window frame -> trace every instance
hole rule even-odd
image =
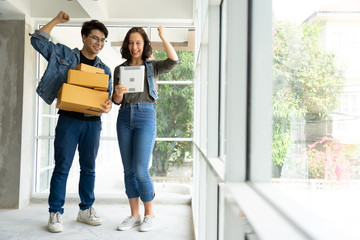
[[[226,93],[227,97],[225,114],[226,122],[225,128],[226,134],[226,162],[222,161],[219,157],[220,153],[215,157],[210,155],[212,143],[206,145],[208,149],[202,149],[201,141],[213,141],[197,128],[194,143],[195,147],[194,174],[195,194],[193,198],[195,232],[197,239],[246,239],[252,235],[260,239],[339,239],[338,233],[333,229],[328,229],[314,216],[308,210],[299,208],[296,203],[277,193],[270,184],[272,161],[272,64],[273,57],[272,50],[272,2],[259,0],[224,0],[205,2],[198,0],[197,4],[198,8],[207,8],[207,13],[205,17],[202,11],[197,13],[199,38],[198,47],[196,54],[198,62],[196,69],[197,76],[195,85],[199,88],[203,87],[202,83],[209,84],[208,94],[215,89],[219,91],[216,85],[212,85],[209,73],[216,64],[223,64],[221,54],[207,65],[208,74],[201,77],[202,57],[201,51],[217,51],[211,45],[214,39],[210,37],[212,33],[205,30],[207,26],[219,20],[219,16],[225,18],[226,23],[218,27],[227,27],[225,31],[218,29],[219,33],[227,35],[221,37],[227,44],[217,43],[221,50],[226,52],[226,67],[222,68],[226,71]],[[207,215],[213,214],[211,206],[217,205],[217,221],[216,238],[209,232],[214,233],[213,224],[208,222]],[[208,131],[218,129],[213,125],[211,120],[207,117]],[[202,124],[200,112],[196,111],[196,124]],[[207,181],[210,175],[216,176],[217,183]],[[201,104],[207,104],[208,110],[212,103],[201,103],[201,97],[195,96]],[[217,199],[212,197],[214,188],[218,189]],[[219,14],[221,6],[226,6],[224,10],[228,14]],[[219,162],[223,167],[223,174],[219,174]],[[222,113],[217,109],[217,118]],[[219,75],[220,81],[224,81]],[[195,89],[196,94],[200,93]]]

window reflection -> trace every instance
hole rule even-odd
[[[272,173],[274,185],[283,190],[297,201],[333,223],[350,219],[360,221],[360,219],[352,218],[352,212],[358,208],[349,199],[360,199],[356,191],[360,174],[360,115],[359,111],[360,81],[359,59],[360,47],[358,43],[360,31],[360,17],[353,14],[356,8],[356,4],[352,2],[343,3],[339,1],[292,1],[293,6],[281,0],[273,0],[273,7],[274,14],[273,23],[273,159],[273,169]],[[346,228],[351,228],[352,224],[348,224]]]

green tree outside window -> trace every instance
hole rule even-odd
[[[161,84],[158,89],[159,95],[157,102],[157,136],[165,138],[192,138],[193,134],[193,106],[194,102],[193,93],[194,95],[193,85],[175,85]],[[155,147],[153,155],[153,164],[150,170],[152,175],[166,177],[170,166],[182,166],[186,160],[192,160],[192,147],[193,145],[191,141],[157,141]],[[179,59],[179,64],[169,73],[161,75],[157,81],[184,81],[193,80],[194,74],[194,51],[177,51]],[[166,59],[166,51],[153,51],[154,59]]]

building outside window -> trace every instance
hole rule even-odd
[[[360,220],[356,215],[359,211],[358,205],[360,181],[360,122],[359,107],[360,85],[359,56],[360,46],[358,42],[360,30],[360,6],[357,2],[346,1],[341,3],[333,1],[309,1],[307,5],[302,1],[294,1],[290,4],[285,1],[273,0],[273,121],[272,184],[292,199],[318,216],[327,224],[359,238],[359,234],[355,228]]]

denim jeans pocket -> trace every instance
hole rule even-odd
[[[141,114],[144,115],[150,116],[152,117],[156,117],[156,112],[154,107],[142,107],[140,111]]]

